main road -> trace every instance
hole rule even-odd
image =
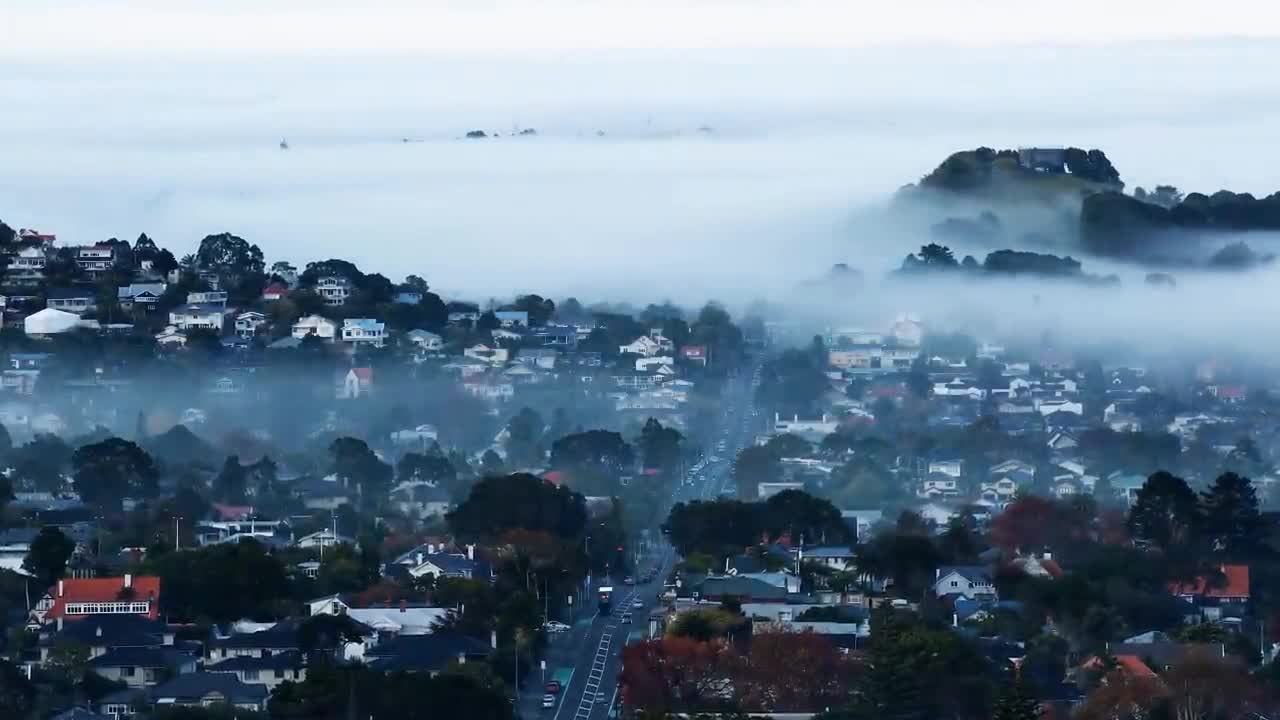
[[[611,606],[606,610],[584,608],[571,630],[552,640],[548,652],[548,671],[561,678],[564,685],[553,708],[540,709],[541,717],[556,720],[606,720],[616,705],[622,650],[628,643],[644,639],[648,631],[648,616],[657,603],[666,576],[677,559],[673,550],[663,542],[660,547],[652,547],[635,569],[637,585],[629,586],[615,583]],[[739,450],[753,442],[757,433],[766,428],[766,419],[760,416],[754,402],[760,381],[761,359],[755,358],[727,380],[720,399],[722,410],[704,456],[687,471],[673,491],[670,504],[736,493],[732,472],[732,463]],[[533,691],[522,696],[521,710],[523,718],[539,717],[541,686],[530,686]],[[596,586],[586,600],[594,602],[600,585]],[[647,582],[638,582],[645,577],[653,578]]]

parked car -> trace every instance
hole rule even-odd
[[[626,576],[623,581],[623,584],[630,586],[635,585],[636,582],[634,576]]]
[[[555,680],[546,682],[544,689],[545,692],[552,695],[559,694],[562,688],[560,682]]]
[[[550,621],[545,623],[544,624],[544,630],[551,633],[565,632],[570,630],[570,626],[566,624],[554,621]]]
[[[543,695],[542,704],[542,708],[554,708],[556,704],[556,696],[549,694]]]
[[[643,602],[638,598],[632,601],[632,609],[642,609],[644,606]]]

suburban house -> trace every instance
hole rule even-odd
[[[545,348],[528,348],[519,350],[517,354],[516,361],[531,368],[535,368],[543,370],[554,370],[560,353],[556,349]]]
[[[434,353],[442,351],[444,346],[443,339],[440,335],[425,330],[415,329],[406,333],[406,337],[413,346],[420,351],[430,353]]]
[[[10,256],[9,263],[5,273],[6,280],[19,284],[38,283],[44,280],[44,271],[47,264],[47,256],[45,248],[40,245],[24,245],[17,252]]]
[[[456,663],[478,662],[487,658],[492,651],[490,645],[460,633],[448,632],[434,632],[426,635],[403,635],[378,644],[366,650],[365,658],[370,669],[381,672],[404,672],[423,673],[433,676]]]
[[[154,335],[157,345],[162,347],[179,348],[185,347],[187,340],[186,335],[174,326],[169,325],[162,331]]]
[[[797,557],[802,561],[814,562],[837,571],[842,571],[854,568],[856,556],[854,549],[848,546],[817,546],[802,548],[797,549]]]
[[[284,283],[278,282],[274,282],[267,285],[264,289],[261,297],[263,301],[269,302],[278,301],[287,295],[289,291],[289,286]]]
[[[418,606],[414,606],[403,602],[393,607],[353,607],[340,595],[332,595],[308,602],[310,615],[345,615],[369,627],[383,636],[392,637],[407,635],[425,635],[434,632],[437,626],[450,616],[449,608]]]
[[[374,319],[362,318],[348,318],[343,321],[342,331],[342,342],[350,344],[354,347],[368,346],[373,347],[382,347],[386,337],[385,324]]]
[[[122,577],[86,578],[80,579],[74,578],[59,580],[36,605],[31,614],[32,621],[39,625],[60,621],[73,621],[100,614],[124,614],[144,616],[152,620],[159,617],[160,578],[152,576],[136,576],[126,574]]]
[[[705,366],[708,359],[707,347],[704,345],[688,345],[682,347],[680,351],[681,358],[687,362],[692,363],[696,363]]]
[[[114,247],[110,245],[82,246],[77,249],[76,263],[79,268],[91,277],[95,277],[111,269],[114,261]]]
[[[574,349],[578,343],[578,333],[576,327],[564,325],[548,325],[531,330],[531,334],[542,346],[565,349]]]
[[[658,355],[661,350],[660,344],[652,338],[648,336],[642,336],[628,344],[619,346],[619,354],[626,354],[639,355],[643,357],[652,357]]]
[[[223,327],[225,307],[215,304],[189,304],[170,311],[169,323],[179,330],[186,331],[197,329],[211,330],[220,333]]]
[[[333,341],[337,333],[337,325],[333,321],[318,315],[309,315],[298,320],[292,327],[292,337],[300,340],[309,336],[314,336],[322,340]]]
[[[204,291],[188,292],[186,303],[189,304],[214,305],[225,308],[228,300],[228,296],[227,292],[218,290],[212,290],[208,291]]]
[[[1250,569],[1248,565],[1221,565],[1217,573],[1198,576],[1193,582],[1173,583],[1168,587],[1171,594],[1187,602],[1199,611],[1199,617],[1195,621],[1207,620],[1215,623],[1229,617],[1239,617],[1246,609],[1251,599],[1250,578]]]
[[[257,311],[246,311],[236,316],[235,321],[235,331],[238,336],[244,338],[251,338],[255,336],[258,328],[266,324],[266,315]]]
[[[359,367],[350,369],[341,375],[341,381],[337,395],[339,399],[352,399],[366,395],[372,390],[373,374],[372,368],[366,367]]]
[[[260,685],[271,691],[284,682],[300,682],[306,678],[303,653],[291,649],[259,656],[238,655],[207,665],[206,670],[210,673],[228,673],[246,685]]]
[[[465,349],[463,353],[464,357],[472,358],[490,363],[494,365],[503,365],[509,360],[509,352],[506,348],[491,347],[482,343]]]
[[[226,672],[210,672],[206,671],[179,675],[170,680],[147,691],[148,704],[160,707],[205,707],[223,705],[237,709],[257,712],[265,710],[269,691],[265,685],[244,683],[234,674]]]
[[[527,328],[529,324],[528,311],[523,311],[498,310],[493,313],[502,328],[506,329],[517,328]]]
[[[395,564],[406,568],[406,572],[413,577],[417,578],[429,575],[436,579],[444,577],[475,579],[488,578],[488,566],[476,561],[474,555],[475,545],[468,545],[466,553],[446,552],[442,545],[438,547],[428,544],[406,552],[396,559]]]
[[[934,590],[937,597],[952,596],[983,600],[996,598],[996,591],[992,577],[986,568],[977,566],[946,566],[936,568]]]
[[[331,276],[319,278],[314,291],[324,300],[325,304],[331,307],[338,307],[343,305],[350,294],[351,289],[349,280],[343,277]]]
[[[153,309],[165,292],[167,285],[162,282],[157,283],[136,283],[117,288],[117,302],[123,310],[130,311],[136,306],[149,310]]]
[[[46,304],[47,308],[81,315],[96,309],[96,297],[93,289],[81,288],[52,288],[47,291]]]

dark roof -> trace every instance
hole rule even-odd
[[[92,299],[95,295],[94,289],[78,288],[49,288],[46,293],[46,298],[51,299],[88,298]]]
[[[378,645],[366,651],[370,668],[381,671],[409,671],[430,672],[442,670],[461,656],[472,658],[487,657],[491,650],[489,645],[479,640],[453,632],[438,632],[425,635],[401,636]]]
[[[776,586],[755,578],[733,577],[709,577],[704,580],[699,587],[698,591],[703,598],[710,598],[730,596],[740,598],[744,600],[781,600],[787,598],[787,592],[785,588]]]
[[[1154,642],[1150,643],[1111,643],[1107,649],[1107,654],[1114,656],[1126,655],[1135,656],[1150,664],[1155,670],[1175,665],[1192,652],[1204,652],[1220,657],[1225,656],[1224,646],[1220,643],[1197,643]]]
[[[162,668],[172,667],[195,661],[194,655],[169,647],[115,647],[89,661],[90,667],[129,667]]]
[[[278,624],[270,629],[247,633],[238,633],[225,638],[214,638],[210,643],[211,647],[239,649],[253,649],[257,648],[280,649],[298,649],[297,627],[296,623],[287,621]]]
[[[303,655],[299,652],[287,651],[279,653],[275,653],[265,657],[237,656],[207,666],[208,672],[232,672],[248,670],[258,670],[297,669],[303,667]]]
[[[59,713],[51,717],[50,720],[113,720],[109,716],[96,713],[80,707],[74,707]]]
[[[943,566],[938,569],[938,580],[953,572],[971,582],[992,583],[992,578],[987,568],[980,566]]]
[[[40,531],[40,528],[11,528],[0,531],[0,544],[6,544],[29,543],[34,540]]]
[[[118,648],[125,647],[155,647],[163,644],[163,636],[167,628],[163,622],[149,619],[141,615],[125,614],[89,615],[78,621],[66,623],[63,629],[52,636],[52,642],[71,641],[81,645]]]
[[[179,675],[167,682],[157,686],[150,691],[153,702],[171,698],[179,703],[197,703],[212,693],[220,694],[228,704],[253,703],[263,703],[268,695],[268,689],[263,685],[242,683],[235,675],[226,673],[196,672]]]

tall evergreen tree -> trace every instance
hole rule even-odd
[[[1219,476],[1209,490],[1201,494],[1201,519],[1203,532],[1211,550],[1229,559],[1244,559],[1255,555],[1261,547],[1264,527],[1255,490],[1250,480],[1235,473],[1228,472]]]
[[[925,720],[931,717],[930,700],[926,697],[919,667],[913,654],[910,636],[914,630],[912,618],[892,608],[886,604],[874,611],[871,620],[872,629],[868,647],[869,665],[860,699],[854,713],[856,717],[877,718],[884,720]]]
[[[1022,683],[1020,675],[1016,675],[1002,690],[996,700],[993,710],[993,720],[1039,720],[1039,706],[1037,701],[1027,693]]]
[[[1189,549],[1198,539],[1199,511],[1196,495],[1184,480],[1164,471],[1152,474],[1138,492],[1135,503],[1130,511],[1127,522],[1129,530],[1136,539],[1146,541],[1167,552]]]

